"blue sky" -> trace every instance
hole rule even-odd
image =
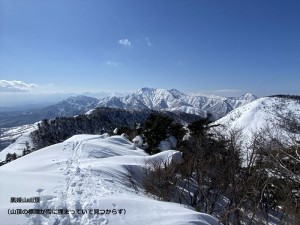
[[[229,96],[234,96],[247,92],[251,92],[261,96],[280,93],[300,94],[300,0],[228,0],[224,1],[204,0],[136,0],[132,1],[72,0],[0,0],[0,81],[0,91],[5,93],[26,92],[37,94],[44,92],[52,93],[61,92],[131,92],[142,87],[167,88],[176,88],[186,93],[206,93]]]

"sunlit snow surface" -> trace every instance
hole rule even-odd
[[[254,134],[261,131],[266,133],[265,137],[267,138],[268,136],[265,129],[271,134],[271,136],[279,138],[283,142],[290,145],[292,140],[300,140],[300,134],[288,132],[280,126],[282,118],[289,118],[293,117],[300,124],[300,102],[296,100],[283,98],[273,97],[264,97],[237,108],[232,111],[222,118],[213,123],[216,124],[222,125],[214,129],[221,131],[223,133],[227,131],[234,130],[241,130],[241,138],[244,144],[244,150],[247,151],[249,144],[250,144]],[[291,112],[293,116],[290,115]]]
[[[76,135],[64,142],[39,150],[0,167],[1,184],[0,189],[0,224],[6,225],[27,224],[47,224],[51,225],[68,224],[125,224],[129,225],[166,224],[172,225],[199,224],[217,224],[217,220],[208,215],[199,213],[182,205],[155,200],[145,195],[141,185],[141,181],[145,164],[157,160],[181,160],[181,153],[172,150],[163,152],[153,156],[149,156],[141,149],[133,150],[132,143],[119,136],[105,138],[99,135]],[[62,215],[8,215],[8,209],[70,209],[70,214]],[[40,196],[41,203],[10,203],[12,197],[30,197]],[[92,210],[105,210],[105,214],[90,214],[81,215],[77,213],[72,214],[72,210]],[[108,214],[106,210],[112,211]]]
[[[1,128],[2,133],[0,137],[0,141],[10,141],[15,140],[15,141],[3,150],[0,153],[0,161],[4,161],[6,158],[7,153],[15,153],[18,155],[22,155],[24,149],[26,149],[26,143],[27,141],[30,146],[32,146],[32,141],[29,135],[33,131],[37,129],[37,123],[33,124],[10,128]]]
[[[280,120],[279,116],[288,117],[291,111],[300,124],[300,103],[295,100],[289,99],[285,99],[273,97],[265,97],[256,100],[238,108],[232,111],[222,118],[216,121],[215,124],[220,124],[233,129],[235,128],[242,129],[245,136],[251,136],[252,132],[258,131],[266,126],[272,126],[269,128],[275,128],[279,124]]]

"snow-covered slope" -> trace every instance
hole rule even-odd
[[[220,118],[225,115],[233,109],[246,104],[258,98],[254,95],[248,93],[242,96],[234,98],[234,97],[229,98],[225,97],[215,96],[203,96],[187,95],[175,89],[168,90],[164,89],[145,88],[141,88],[136,92],[127,96],[118,98],[114,97],[109,97],[102,99],[98,102],[98,106],[105,106],[117,108],[136,109],[149,109],[171,111],[177,111],[200,115],[201,116],[205,116],[209,112],[213,114],[215,119]]]
[[[19,127],[7,128],[2,128],[0,138],[0,143],[5,143],[7,142],[9,146],[0,152],[0,162],[5,160],[6,158],[7,153],[15,153],[18,155],[22,155],[23,150],[26,149],[27,145],[30,147],[34,146],[33,145],[30,136],[29,138],[30,133],[36,129],[37,129],[37,123],[30,125],[24,125]],[[13,144],[11,142],[14,140]]]
[[[1,181],[0,190],[0,225],[31,224],[37,225],[44,224],[55,225],[86,224],[141,225],[159,224],[170,225],[203,224],[211,225],[218,224],[216,219],[208,215],[196,212],[183,205],[158,201],[146,196],[141,185],[141,180],[143,176],[143,168],[146,162],[162,159],[167,160],[181,160],[181,153],[171,150],[150,157],[140,149],[133,150],[133,144],[119,136],[105,138],[99,135],[77,135],[63,142],[40,150],[20,158],[1,167],[0,172]],[[40,203],[10,203],[12,197],[30,198],[36,196],[40,198]],[[23,213],[29,212],[31,208],[35,214],[19,215],[11,214],[13,209],[24,209]],[[51,215],[37,214],[38,209],[44,209],[46,213],[53,210]]]
[[[234,129],[238,130],[242,129],[242,136],[245,142],[250,141],[252,137],[254,132],[257,132],[267,127],[268,127],[270,132],[274,133],[275,136],[281,135],[285,136],[286,131],[280,128],[281,118],[289,118],[294,117],[300,124],[300,101],[293,99],[289,98],[269,97],[265,97],[256,100],[246,105],[240,107],[232,111],[222,118],[214,122],[223,126],[221,129],[225,129],[229,130]]]
[[[95,105],[98,101],[98,99],[81,95],[77,96],[71,97],[56,104],[51,106],[49,106],[43,109],[42,112],[44,114],[44,118],[54,118],[59,116],[63,116],[67,117],[69,116],[73,116],[84,113],[93,108],[95,108]]]

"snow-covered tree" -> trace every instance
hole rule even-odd
[[[144,142],[142,137],[139,135],[138,135],[131,141],[138,147],[142,147],[143,143]]]

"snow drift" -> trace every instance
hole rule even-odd
[[[39,225],[44,224],[50,225],[85,224],[127,224],[133,225],[162,224],[166,225],[205,224],[218,224],[217,220],[209,215],[196,212],[186,206],[173,203],[168,203],[155,200],[144,194],[141,184],[145,163],[154,160],[169,160],[181,158],[181,153],[173,150],[165,151],[149,157],[142,149],[132,150],[132,143],[119,136],[105,138],[100,135],[77,135],[61,143],[47,147],[18,159],[5,165],[0,168],[1,185],[0,190],[0,224],[6,225],[25,224]],[[12,200],[38,197],[41,202],[29,203],[16,202]],[[22,212],[26,215],[9,214],[9,212]]]

